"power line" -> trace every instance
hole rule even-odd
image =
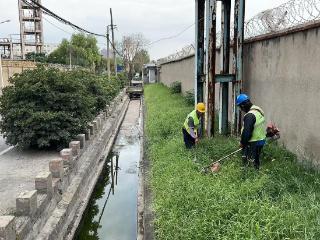
[[[42,18],[51,25],[60,30],[68,34],[73,35],[73,33],[67,31],[61,28],[50,21],[44,17]]]
[[[76,25],[69,21],[59,16],[47,8],[37,2],[33,0],[29,0],[32,4],[31,4],[26,0],[22,0],[24,3],[30,6],[34,5],[40,8],[43,12],[43,13],[48,15],[52,17],[66,25],[70,26],[75,29],[81,32],[87,33],[87,34],[95,36],[100,37],[106,38],[106,36],[102,34],[95,33],[87,30],[81,27]],[[119,56],[123,57],[123,56],[116,48],[109,38],[108,40],[114,50]]]
[[[162,38],[158,40],[154,41],[149,44],[146,45],[147,47],[155,44],[162,41],[173,39],[178,37],[191,28],[196,24],[194,22],[193,24],[184,29],[180,32],[178,34],[167,37]],[[200,18],[199,22],[201,20]]]

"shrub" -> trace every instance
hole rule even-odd
[[[78,134],[85,131],[88,122],[92,120],[97,113],[105,108],[106,104],[119,92],[120,88],[119,81],[109,80],[104,76],[96,76],[91,73],[84,71],[76,71],[64,72],[51,68],[38,67],[37,69],[24,71],[10,79],[11,86],[5,88],[1,97],[0,112],[2,118],[0,123],[1,131],[9,144],[18,146],[24,148],[32,147],[41,149],[46,148],[58,148],[66,146],[68,142]]]
[[[128,77],[126,73],[122,72],[123,73],[118,73],[117,76],[117,78],[120,83],[121,88],[123,88],[129,85],[129,81]]]
[[[192,90],[188,91],[187,91],[184,96],[185,99],[188,105],[194,105],[195,99],[194,91]]]
[[[181,82],[175,81],[177,82],[173,82],[170,86],[170,89],[171,93],[175,94],[180,93],[181,93]]]

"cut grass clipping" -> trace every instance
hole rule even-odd
[[[252,167],[245,170],[241,168],[240,156],[234,156],[222,165],[222,169],[218,174],[204,175],[199,172],[199,166],[192,161],[196,158],[199,165],[203,166],[235,150],[238,146],[238,142],[234,138],[217,137],[212,140],[203,140],[197,148],[191,151],[185,149],[182,138],[181,127],[186,116],[193,108],[186,105],[183,97],[170,94],[169,89],[161,85],[147,85],[145,91],[147,110],[147,130],[148,156],[152,165],[152,176],[153,206],[155,213],[155,229],[156,239],[164,240],[169,239],[194,240],[229,239],[236,240],[253,239],[257,240],[270,239],[320,239],[320,175],[313,171],[304,169],[296,163],[296,156],[272,144],[265,147],[260,172],[254,171]]]

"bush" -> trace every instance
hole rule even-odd
[[[195,101],[195,97],[194,92],[195,91],[191,90],[186,92],[184,97],[188,105],[194,105]]]
[[[11,86],[5,88],[1,97],[0,112],[2,118],[0,123],[1,131],[6,139],[7,143],[24,148],[58,148],[66,146],[70,140],[80,133],[83,133],[87,127],[87,123],[91,121],[97,113],[104,109],[106,105],[120,90],[120,86],[119,81],[109,80],[103,76],[97,76],[85,71],[76,71],[64,72],[51,68],[38,67],[37,69],[24,71],[10,79]]]
[[[181,93],[181,82],[175,81],[177,82],[173,82],[170,86],[170,89],[171,93],[176,94]]]

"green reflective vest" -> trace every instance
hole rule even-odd
[[[188,122],[190,117],[193,119],[194,123],[194,130],[197,135],[197,130],[200,125],[200,120],[197,115],[196,110],[194,110],[190,113],[189,113],[184,123],[184,127],[189,134],[190,134],[190,130]]]
[[[250,138],[249,142],[254,142],[258,141],[265,140],[266,136],[265,123],[265,119],[263,110],[260,107],[253,105],[250,110],[246,115],[249,113],[251,113],[255,115],[256,121],[254,127],[254,128],[251,139]]]

